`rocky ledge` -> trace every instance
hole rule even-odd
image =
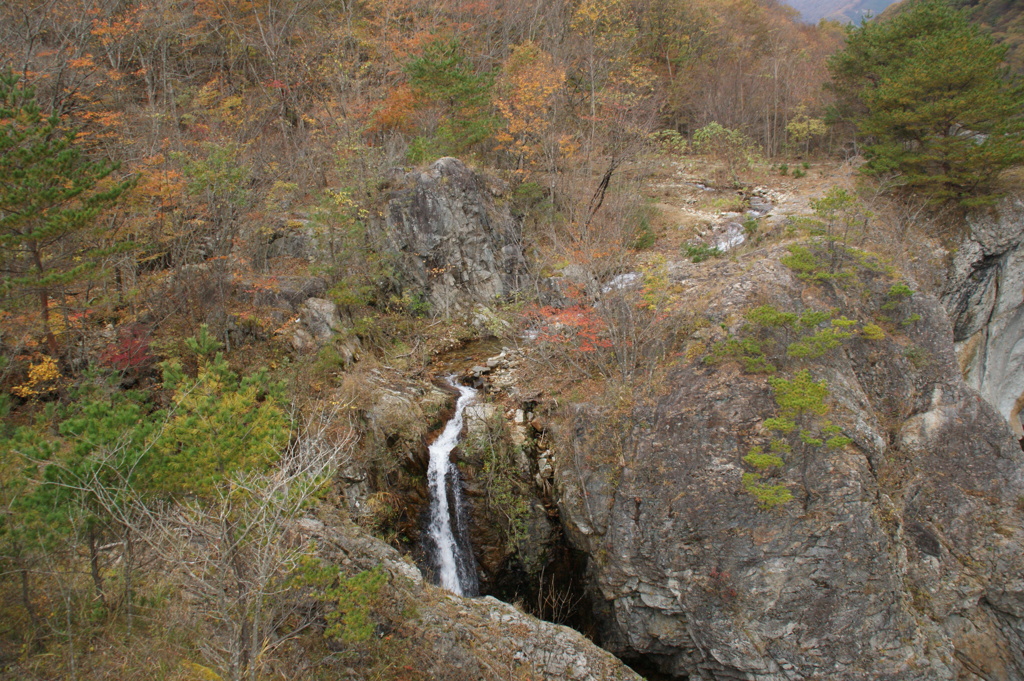
[[[393,635],[404,642],[403,658],[415,662],[416,670],[436,679],[465,680],[503,680],[511,678],[586,681],[593,679],[613,681],[642,681],[640,677],[621,662],[576,631],[526,615],[515,607],[492,598],[464,599],[424,582],[419,570],[391,547],[367,535],[350,524],[339,520],[328,511],[323,519],[307,518],[299,521],[295,529],[302,538],[316,543],[320,556],[329,563],[340,566],[348,573],[377,569],[386,572],[386,585],[376,599],[380,608],[383,603],[387,612],[377,614],[379,636]],[[360,678],[354,670],[350,678]]]

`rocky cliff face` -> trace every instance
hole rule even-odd
[[[1007,198],[991,211],[976,213],[968,218],[969,233],[959,243],[941,299],[954,323],[954,337],[966,382],[975,389],[1007,419],[1019,438],[1024,436],[1020,415],[1024,402],[1024,199]]]
[[[522,254],[519,227],[507,209],[497,204],[485,180],[455,158],[442,158],[434,163],[427,172],[410,172],[403,177],[387,206],[386,225],[390,246],[400,254],[402,266],[401,275],[415,290],[425,291],[435,313],[444,315],[472,308],[476,304],[486,305],[518,288],[525,273],[525,261]]]
[[[582,404],[555,457],[561,514],[574,543],[587,552],[596,611],[603,620],[602,645],[624,658],[643,658],[674,678],[779,681],[786,679],[907,680],[1024,679],[1024,458],[1000,414],[961,381],[946,317],[937,300],[919,293],[907,298],[891,295],[893,279],[859,255],[846,254],[848,277],[803,281],[779,261],[782,248],[746,262],[673,266],[673,278],[684,290],[683,299],[700,302],[708,323],[691,337],[686,357],[624,423]],[[803,368],[828,386],[828,419],[850,439],[829,447],[790,433],[783,464],[761,474],[743,457],[780,437],[765,420],[780,416],[778,397],[765,374],[746,373],[742,353],[711,364],[701,361],[724,343],[751,333],[774,334],[775,350],[767,353],[781,376],[793,377]],[[814,360],[788,357],[784,347],[804,332],[751,330],[741,312],[763,304],[791,313],[832,308],[859,324],[876,323],[886,331],[864,330]],[[745,473],[786,489],[794,498],[768,509],[747,487]],[[608,427],[624,433],[619,449],[609,451]]]

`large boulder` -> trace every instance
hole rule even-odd
[[[515,678],[559,681],[574,680],[641,681],[641,677],[575,630],[531,617],[513,606],[490,597],[475,599],[461,598],[425,582],[419,570],[400,556],[394,549],[327,513],[322,519],[306,518],[297,522],[296,532],[303,540],[314,543],[323,561],[342,567],[347,574],[377,568],[387,574],[387,583],[376,596],[378,629],[385,632],[391,649],[404,653],[406,661],[416,665],[415,670],[431,678],[457,681],[500,680]],[[368,678],[361,669],[349,669],[348,674],[337,678]],[[351,654],[352,665],[359,665],[359,655]],[[391,660],[389,666],[399,665],[399,660]]]
[[[672,678],[773,681],[799,679],[925,681],[962,679],[1019,680],[1024,676],[1024,457],[1002,417],[961,380],[947,320],[937,300],[919,293],[898,301],[888,294],[894,281],[879,268],[848,263],[855,277],[807,283],[779,261],[782,249],[744,262],[672,265],[673,277],[690,301],[700,301],[704,321],[690,341],[691,350],[628,418],[579,403],[555,456],[561,514],[574,543],[590,555],[589,573],[603,645],[623,658],[643,658]],[[787,358],[784,342],[775,347],[779,375],[792,377],[803,367],[829,386],[829,417],[852,441],[836,448],[797,444],[770,481],[788,488],[794,499],[768,509],[744,486],[743,475],[754,470],[743,457],[772,438],[764,420],[780,414],[767,376],[746,372],[741,362],[704,363],[698,349],[744,331],[742,311],[767,303],[786,311],[836,308],[849,318],[886,326],[884,338],[874,329],[811,361]]]
[[[446,314],[465,311],[477,304],[488,304],[520,287],[525,271],[525,260],[522,252],[519,225],[506,208],[495,203],[484,179],[456,158],[441,158],[425,172],[410,172],[403,177],[387,205],[386,224],[389,246],[400,254],[402,265],[400,272],[406,283],[415,290],[424,291],[435,313]]]
[[[1009,197],[1002,200],[995,208],[968,216],[968,231],[960,241],[951,264],[942,299],[954,323],[954,336],[965,379],[1007,419],[1019,438],[1024,436],[1021,421],[1021,411],[1024,406],[1024,274],[1024,200],[1018,197]]]

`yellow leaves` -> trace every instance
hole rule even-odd
[[[91,54],[87,54],[83,57],[71,59],[67,61],[68,67],[79,69],[90,69],[96,66]]]
[[[131,194],[134,203],[139,203],[150,210],[155,207],[162,211],[170,210],[179,206],[186,190],[185,180],[180,172],[174,169],[167,169],[162,167],[166,160],[163,154],[158,154],[143,159],[141,166],[138,170],[139,180]]]
[[[127,11],[125,15],[117,19],[93,19],[91,33],[99,39],[101,44],[106,47],[136,35],[143,27],[137,16],[144,7],[138,6]]]
[[[344,188],[339,189],[326,189],[325,193],[329,198],[332,203],[340,208],[355,208],[357,205],[351,196],[351,190]]]
[[[786,129],[792,141],[797,144],[809,141],[826,133],[826,126],[824,120],[808,116],[806,106],[802,104],[794,109],[794,114],[786,126]]]
[[[207,82],[200,90],[196,100],[198,104],[216,119],[223,123],[234,126],[240,125],[244,121],[243,113],[246,100],[242,94],[225,95],[225,91],[230,90],[228,84],[218,77]]]
[[[507,129],[496,136],[498,142],[511,152],[522,155],[528,163],[537,160],[541,155],[540,141],[542,135],[551,125],[550,114],[554,96],[564,84],[566,77],[565,70],[555,65],[552,57],[533,42],[529,41],[514,48],[496,82],[494,103],[507,122]]]
[[[182,661],[181,665],[187,674],[186,678],[190,681],[223,681],[222,677],[208,667],[187,661]]]
[[[80,114],[83,121],[88,125],[87,129],[80,132],[80,136],[90,136],[102,139],[120,137],[119,132],[124,125],[124,116],[122,112],[106,110],[87,110]]]
[[[11,388],[11,393],[23,399],[27,399],[56,391],[58,387],[58,383],[62,376],[55,359],[48,355],[43,355],[39,362],[30,365],[26,382]]]
[[[558,143],[559,153],[564,157],[571,157],[580,151],[580,142],[573,135],[565,134],[559,138]]]
[[[623,0],[583,0],[578,6],[573,15],[571,26],[573,32],[596,39],[601,43],[608,44],[633,37],[636,33],[635,25],[631,21],[631,13],[629,5]]]

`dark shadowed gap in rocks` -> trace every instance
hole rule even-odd
[[[531,572],[518,559],[510,558],[482,593],[517,605],[530,614],[540,619],[571,627],[595,641],[597,629],[589,595],[586,588],[586,554],[570,547],[559,527],[555,542],[548,548],[548,561],[538,570]]]
[[[481,595],[488,595],[517,605],[530,614],[541,619],[570,627],[582,633],[597,644],[601,645],[601,624],[598,620],[587,585],[587,554],[571,547],[559,527],[558,542],[550,548],[548,562],[538,575],[530,574],[519,561],[513,561],[494,579],[492,588],[482,590]],[[659,660],[649,657],[620,658],[622,662],[648,681],[688,681],[688,676],[675,676],[661,672]]]
[[[634,671],[649,681],[686,681],[691,677],[687,676],[678,676],[668,675],[661,672],[658,664],[650,659],[642,657],[635,658],[618,658]]]
[[[471,593],[495,598],[515,605],[534,617],[573,628],[601,646],[602,625],[595,611],[588,579],[588,555],[570,545],[562,525],[557,503],[539,486],[534,488],[530,506],[546,510],[548,530],[540,532],[542,548],[525,560],[516,554],[507,557],[499,566],[486,569],[486,553],[477,556],[479,590]],[[503,348],[493,341],[477,341],[455,349],[433,364],[438,373],[461,373],[461,383],[486,392],[490,390],[489,380],[468,368],[487,363],[483,358],[497,354]],[[481,523],[487,524],[494,521],[480,505],[479,493],[466,489],[458,507],[452,494],[448,501],[460,511],[453,518],[456,541],[479,553],[483,544],[469,547],[469,537],[475,536],[474,543],[479,539]],[[437,567],[429,531],[429,512],[424,512],[420,526],[421,565],[436,584]],[[622,661],[650,681],[685,681],[687,677],[665,675],[659,671],[659,660],[635,658]],[[452,454],[459,466],[452,466],[454,477],[459,475],[459,467],[475,465],[464,459],[459,446]],[[538,451],[531,451],[528,456],[531,461],[531,478],[537,474]],[[525,412],[531,412],[537,404],[527,401],[515,405]],[[540,433],[533,433],[529,443],[538,440]],[[475,473],[469,472],[467,480],[472,481]],[[457,484],[463,483],[457,476]]]

